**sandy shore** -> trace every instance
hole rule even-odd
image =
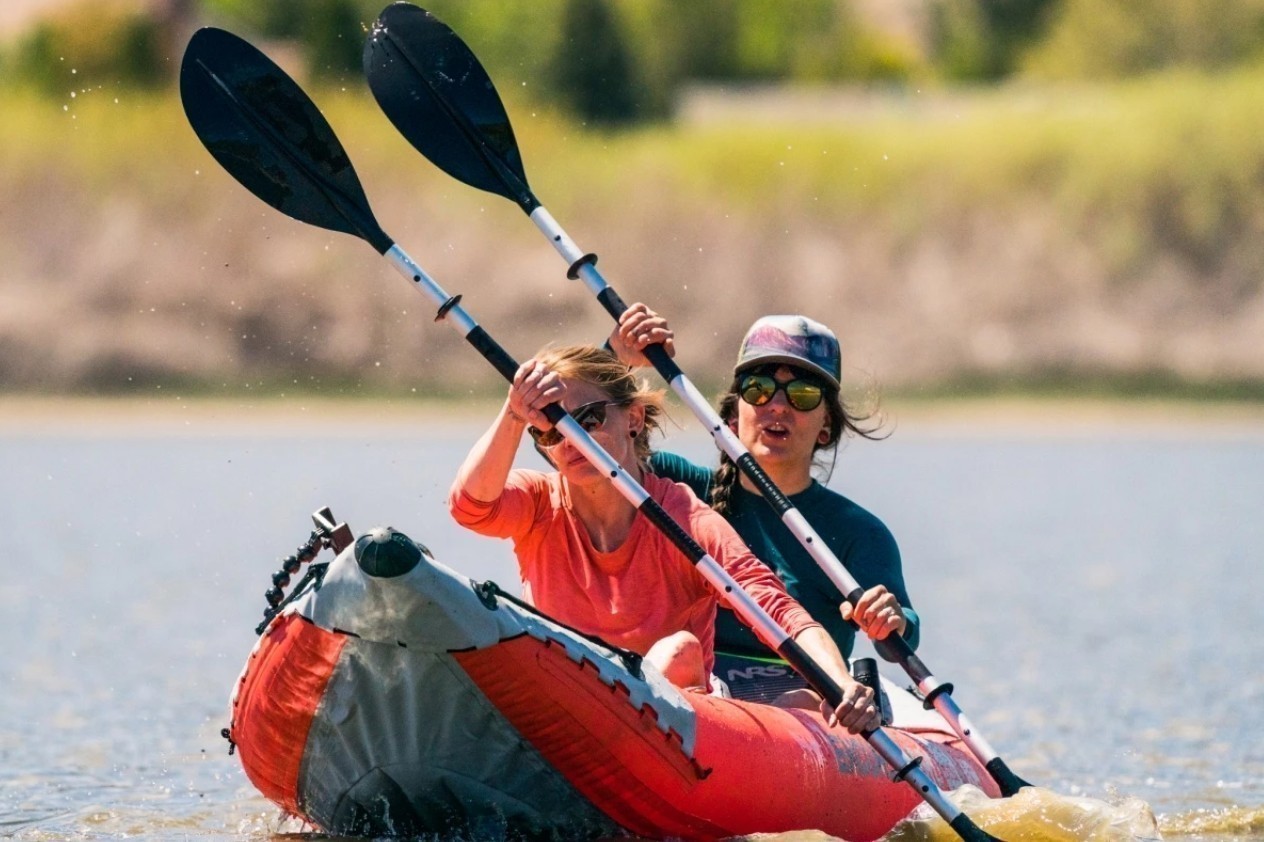
[[[494,397],[464,401],[409,401],[405,399],[332,399],[311,396],[219,399],[171,397],[98,398],[7,396],[0,398],[0,435],[189,435],[294,434],[354,435],[367,428],[389,428],[395,430],[457,430],[487,424],[500,404]],[[896,433],[1007,434],[1070,436],[1109,432],[1155,435],[1179,433],[1185,435],[1264,437],[1264,405],[1146,400],[990,398],[943,401],[887,400],[883,406],[888,428]],[[696,431],[697,424],[684,407],[671,400],[668,408],[671,419],[684,431]]]

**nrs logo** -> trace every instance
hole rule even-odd
[[[752,666],[745,669],[727,669],[726,681],[743,680],[747,681],[757,678],[775,678],[787,676],[789,672],[786,667],[774,665],[767,666]]]

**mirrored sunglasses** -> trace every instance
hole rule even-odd
[[[787,401],[791,407],[799,411],[806,412],[813,410],[821,404],[824,394],[823,386],[814,380],[803,378],[797,378],[784,382],[779,382],[770,374],[746,374],[739,379],[738,393],[745,402],[753,406],[762,406],[771,401],[778,390],[784,390]]]

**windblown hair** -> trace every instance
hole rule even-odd
[[[839,391],[825,386],[824,399],[829,421],[829,439],[823,444],[818,442],[814,448],[814,467],[823,471],[821,482],[827,483],[835,468],[838,444],[846,437],[857,436],[871,440],[882,440],[888,435],[881,432],[882,415],[876,406],[863,411],[855,409],[844,402]],[[726,452],[721,452],[719,465],[713,475],[709,504],[722,515],[729,516],[733,491],[740,478],[740,470]],[[718,413],[725,424],[736,422],[740,397],[738,391],[740,378],[734,377],[729,389],[720,399]]]
[[[631,370],[610,351],[592,345],[571,345],[546,348],[536,355],[535,359],[565,379],[582,381],[601,389],[610,400],[626,405],[641,405],[644,409],[645,426],[635,440],[635,451],[639,464],[646,466],[652,451],[649,440],[651,431],[661,431],[661,420],[664,413],[663,390],[651,389],[647,381],[637,381]]]

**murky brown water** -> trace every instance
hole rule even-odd
[[[885,443],[854,445],[841,457],[834,484],[885,518],[901,543],[914,601],[925,619],[922,654],[939,676],[957,683],[957,699],[1017,771],[1044,788],[1021,798],[969,808],[981,824],[1006,839],[1125,839],[1155,835],[1264,841],[1264,661],[1260,644],[1264,582],[1264,432],[1209,436],[1199,429],[1141,433],[1115,428],[1054,437],[909,426]],[[218,735],[231,685],[251,645],[271,572],[309,533],[308,513],[325,504],[358,529],[390,522],[426,542],[447,563],[475,576],[513,582],[508,548],[458,530],[442,511],[443,492],[479,426],[425,425],[427,429],[367,424],[250,434],[237,429],[117,429],[97,434],[11,429],[0,440],[0,526],[6,545],[0,589],[0,835],[22,840],[268,838],[307,830],[284,821],[253,790]],[[951,839],[938,822],[910,822],[899,839]],[[687,454],[710,459],[709,442],[682,433],[674,444]]]

